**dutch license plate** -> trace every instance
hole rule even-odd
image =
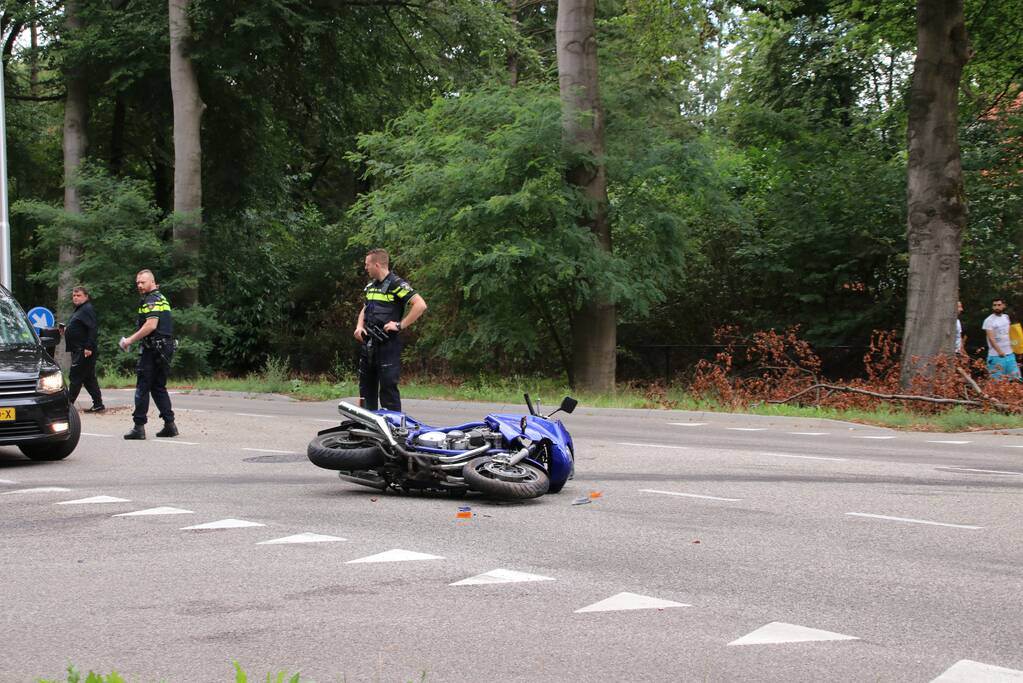
[[[12,407],[4,407],[0,409],[0,421],[12,421],[16,420],[16,409]]]

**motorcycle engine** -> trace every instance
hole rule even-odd
[[[468,450],[480,447],[489,442],[500,441],[500,435],[495,433],[488,429],[474,429],[468,432],[457,430],[452,430],[446,433],[442,432],[426,432],[416,437],[416,443],[423,446],[449,450]]]

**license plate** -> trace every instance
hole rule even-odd
[[[4,408],[0,408],[0,421],[12,421],[16,420],[16,409],[12,407],[6,407]]]

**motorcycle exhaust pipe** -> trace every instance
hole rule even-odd
[[[379,432],[386,440],[389,446],[393,449],[398,449],[398,445],[392,434],[390,429],[387,424],[385,419],[381,416],[369,411],[346,402],[342,400],[338,405],[338,409],[341,414],[349,417]]]

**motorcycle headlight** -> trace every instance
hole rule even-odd
[[[52,394],[60,392],[64,386],[63,373],[59,372],[41,375],[37,383],[37,391],[46,394]]]

